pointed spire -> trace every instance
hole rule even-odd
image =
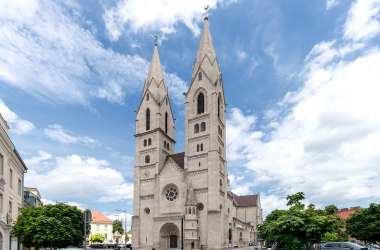
[[[158,50],[157,41],[155,38],[155,44],[153,54],[147,79],[146,80],[144,87],[144,94],[148,87],[153,78],[158,85],[162,80],[163,82],[163,76]]]
[[[184,205],[189,206],[196,206],[197,204],[195,194],[192,186],[192,182],[190,181],[188,190],[187,195],[186,204]]]
[[[216,56],[213,45],[211,35],[209,29],[208,18],[209,17],[205,16],[204,21],[204,26],[198,50],[193,69],[193,76],[207,54],[209,58],[213,62],[216,57]]]

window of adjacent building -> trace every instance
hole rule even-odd
[[[3,176],[4,174],[4,159],[3,155],[0,154],[0,175]]]
[[[18,193],[21,197],[22,187],[22,183],[20,179],[18,179]]]
[[[11,184],[9,184],[12,189],[13,186],[13,171],[14,170],[10,169],[9,182]]]
[[[145,163],[147,163],[145,164],[150,163],[150,157],[148,154],[145,158]]]
[[[199,124],[195,124],[194,127],[194,133],[199,133]]]
[[[203,122],[201,124],[200,130],[201,132],[206,131],[206,124],[207,123]]]
[[[0,215],[3,211],[3,195],[4,194],[0,193]]]
[[[204,105],[205,105],[204,100],[204,95],[205,94],[201,93],[198,95],[197,102],[197,114],[201,114],[204,113],[205,108]]]
[[[99,225],[96,225],[96,229],[99,230]]]
[[[150,130],[150,109],[147,109],[146,112],[146,130]]]
[[[168,133],[168,114],[166,111],[165,116],[165,133]]]
[[[220,101],[220,96],[218,96],[218,114],[217,112],[219,119],[220,117],[220,106],[221,108]]]
[[[107,233],[105,233],[104,236],[107,240]]]

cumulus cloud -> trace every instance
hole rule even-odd
[[[42,99],[53,102],[63,102],[79,104],[90,107],[90,101],[95,98],[105,99],[110,102],[122,104],[126,95],[135,93],[140,90],[146,77],[149,62],[138,55],[124,55],[104,47],[97,39],[90,22],[83,17],[81,7],[69,2],[57,2],[42,0],[44,1],[28,1],[27,4],[21,1],[0,1],[0,81],[19,88]]]
[[[96,140],[86,136],[80,136],[76,137],[71,135],[67,133],[61,125],[57,124],[52,124],[54,125],[49,125],[44,131],[47,136],[53,140],[54,140],[63,144],[74,144],[80,142],[90,146],[95,146],[99,144]]]
[[[28,171],[28,175],[25,176],[25,180],[26,186],[37,186],[42,194],[47,199],[53,200],[58,198],[59,201],[72,202],[76,202],[79,200],[87,199],[102,202],[113,202],[123,200],[132,199],[133,191],[133,183],[126,183],[121,173],[110,167],[108,162],[104,160],[93,158],[87,158],[76,155],[71,155],[66,157],[57,157],[53,166],[47,171],[39,173],[33,170]]]
[[[323,41],[315,46],[305,60],[305,65],[300,77],[304,82],[303,87],[296,92],[288,93],[280,103],[267,112],[267,126],[263,129],[257,125],[255,116],[236,108],[231,108],[227,124],[227,145],[229,150],[227,156],[229,161],[246,160],[244,166],[256,176],[255,182],[263,187],[272,186],[263,200],[268,203],[275,203],[287,194],[303,191],[315,203],[330,201],[341,202],[360,199],[380,199],[380,185],[378,181],[380,175],[378,163],[380,157],[380,118],[379,114],[380,100],[377,95],[380,91],[380,49],[369,42],[363,43],[352,40],[338,39],[331,41]],[[379,22],[378,14],[360,25],[366,26],[368,22]],[[351,13],[363,2],[358,1],[351,6]],[[348,15],[347,24],[351,23],[351,14]],[[269,209],[274,206],[269,206],[264,209]]]
[[[42,162],[48,160],[52,158],[52,156],[51,154],[47,152],[42,150],[38,150],[38,155],[36,156],[31,157],[30,159],[26,159],[25,162],[29,168],[31,166],[36,166],[40,164]]]
[[[0,100],[0,112],[1,114],[8,124],[10,128],[10,131],[17,135],[21,135],[29,133],[29,132],[35,128],[34,124],[31,122],[27,120],[22,119],[15,113],[9,109],[1,99]]]

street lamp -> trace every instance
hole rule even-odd
[[[127,211],[125,210],[118,209],[114,209],[115,211],[124,212],[125,214],[124,228],[125,234],[124,241],[126,245],[127,241],[126,243],[126,237],[127,233],[126,230],[127,232],[127,227],[126,223],[127,217]]]

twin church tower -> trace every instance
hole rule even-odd
[[[212,249],[219,249],[234,245],[247,245],[255,240],[257,213],[261,213],[261,208],[258,209],[259,195],[237,196],[230,192],[226,160],[226,105],[222,77],[209,30],[208,18],[206,16],[200,43],[193,68],[190,86],[186,94],[185,109],[185,152],[175,153],[174,119],[167,88],[164,82],[157,45],[155,44],[148,76],[145,82],[142,99],[136,115],[136,155],[134,171],[134,206],[132,224],[132,246],[137,247],[180,248],[183,244],[184,249],[198,249],[202,246]],[[239,216],[239,208],[250,211],[251,216]],[[238,205],[243,202],[243,206]]]

